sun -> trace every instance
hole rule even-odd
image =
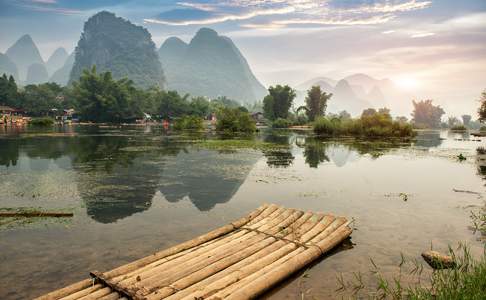
[[[416,90],[420,85],[420,81],[417,79],[411,76],[407,76],[403,75],[404,76],[399,76],[394,79],[393,80],[396,86],[404,90]]]

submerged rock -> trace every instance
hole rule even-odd
[[[447,255],[442,254],[436,251],[429,250],[422,253],[422,256],[427,263],[434,269],[446,269],[455,268],[456,264],[452,257]]]

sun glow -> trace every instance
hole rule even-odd
[[[404,90],[416,90],[420,85],[420,81],[410,76],[400,76],[393,79],[393,81],[396,86]]]

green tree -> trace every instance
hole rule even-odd
[[[486,120],[486,90],[482,92],[480,100],[481,104],[479,109],[478,111],[479,117],[479,121],[481,122],[485,122]]]
[[[203,118],[207,117],[210,113],[210,103],[207,98],[203,97],[195,97],[193,98],[192,98],[189,107],[190,105],[191,114],[193,114]]]
[[[412,122],[417,126],[421,127],[436,128],[440,128],[441,120],[442,116],[446,112],[439,106],[433,105],[432,100],[423,100],[418,102],[414,101],[413,102],[414,109],[412,115]]]
[[[306,112],[308,117],[310,121],[314,121],[316,117],[323,116],[327,107],[327,103],[332,96],[332,93],[328,93],[321,91],[320,86],[314,86],[309,90],[307,91],[307,95],[305,100],[307,109]]]
[[[90,70],[84,70],[78,81],[73,83],[72,95],[76,100],[78,104],[78,109],[82,120],[97,122],[108,122],[119,123],[124,121],[133,120],[139,112],[133,110],[139,106],[132,102],[131,96],[135,91],[132,81],[126,79],[114,80],[110,72],[106,72],[97,74],[95,66]]]
[[[8,78],[6,74],[3,74],[0,78],[0,105],[10,106],[14,107],[18,107],[20,106],[19,99],[19,95],[17,87],[17,85],[13,76],[11,74]]]
[[[55,83],[45,83],[36,85],[34,84],[25,86],[21,93],[20,102],[20,107],[24,110],[31,115],[36,116],[44,116],[48,114],[52,109],[57,109],[59,110],[63,108],[63,103],[64,99],[63,92],[63,88]]]
[[[294,100],[296,96],[296,92],[291,88],[287,85],[283,86],[282,85],[278,85],[274,87],[273,86],[268,89],[269,93],[263,100],[263,105],[265,117],[272,120],[279,118],[287,119],[289,114],[289,110],[292,106]]]
[[[254,121],[251,117],[248,112],[244,112],[237,108],[232,108],[224,107],[218,111],[217,118],[217,122],[216,127],[217,131],[227,133],[235,133],[239,132],[244,133],[252,133],[256,131],[256,126]]]
[[[455,126],[460,124],[460,122],[458,118],[453,116],[449,116],[451,117],[448,117],[447,124],[449,128],[451,128]]]
[[[170,91],[166,92],[162,90],[157,96],[157,100],[159,104],[159,113],[162,119],[172,119],[180,117],[189,114],[190,110],[190,105],[188,100],[189,96],[188,94],[182,96],[176,91]]]

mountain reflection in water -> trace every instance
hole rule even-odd
[[[253,151],[222,151],[206,150],[194,147],[195,138],[188,139],[175,136],[162,135],[156,131],[133,132],[125,130],[104,130],[89,128],[78,134],[59,136],[55,134],[41,135],[34,134],[23,137],[3,136],[0,140],[0,165],[17,173],[47,172],[54,166],[60,169],[73,171],[76,188],[89,216],[94,220],[101,223],[112,223],[150,208],[157,192],[170,203],[188,200],[200,211],[210,211],[216,204],[228,202],[244,182],[255,163],[263,156],[268,166],[282,168],[291,166],[296,156],[301,152],[309,168],[317,168],[329,163],[342,167],[364,155],[369,155],[373,158],[378,158],[386,152],[405,145],[400,143],[384,142],[368,142],[352,140],[334,141],[322,140],[308,136],[285,132],[266,132],[256,139],[277,145],[278,147]],[[416,146],[425,147],[435,147],[441,144],[439,132],[426,134],[416,142]],[[67,133],[60,129],[59,134]]]

